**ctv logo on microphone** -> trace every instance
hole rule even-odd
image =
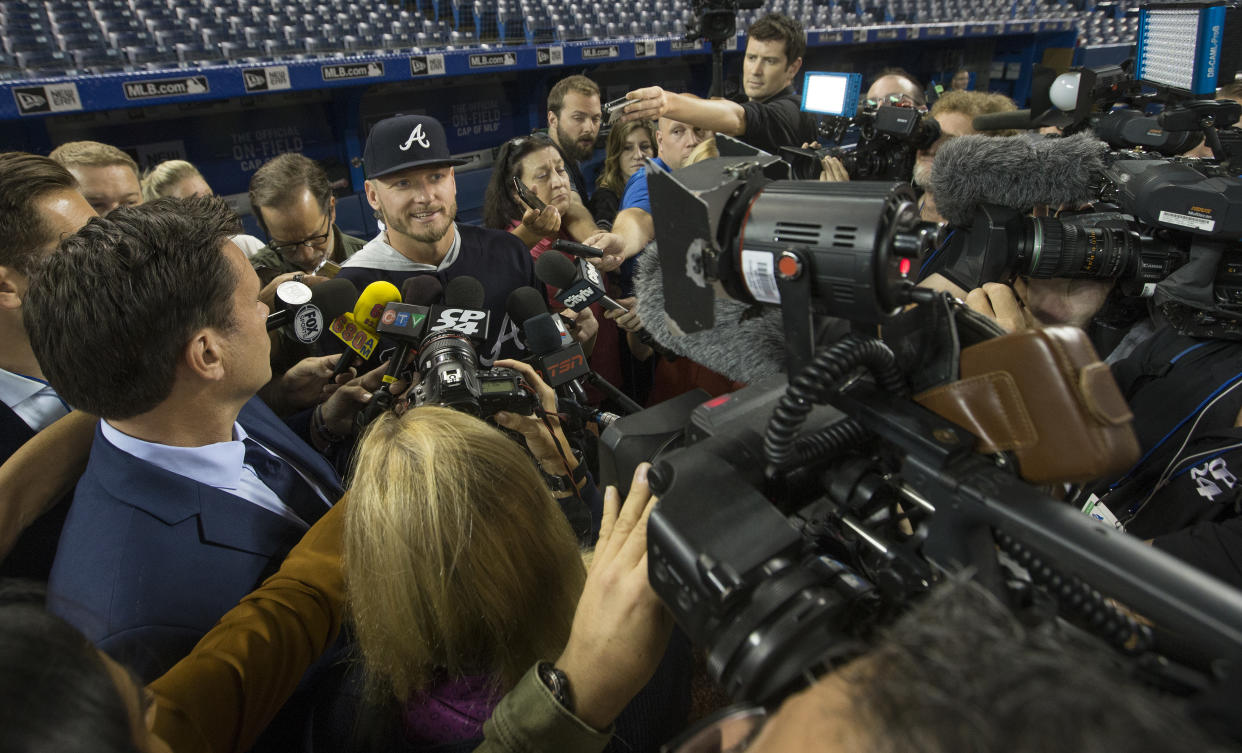
[[[453,331],[473,337],[485,337],[488,313],[484,311],[448,308],[440,310],[438,319],[432,328],[432,332]]]

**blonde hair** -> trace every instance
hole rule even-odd
[[[430,685],[437,670],[456,676],[490,673],[501,692],[511,688],[535,661],[556,658],[565,646],[586,573],[571,527],[529,458],[514,441],[475,417],[449,409],[424,405],[401,416],[385,413],[368,428],[356,457],[345,526],[344,567],[348,596],[369,694],[377,701],[395,696],[401,702]]]
[[[189,162],[184,160],[166,160],[150,168],[141,180],[141,191],[144,202],[148,202],[164,196],[176,185],[184,180],[194,177],[202,177],[197,168]]]
[[[140,175],[139,167],[130,155],[114,146],[94,141],[75,141],[61,144],[49,154],[49,158],[69,169],[76,166],[95,167],[108,167],[116,165],[128,166],[133,172],[137,179]]]
[[[702,161],[720,156],[714,134],[696,145],[686,157],[681,166],[685,167]]]
[[[606,156],[596,183],[598,187],[612,190],[619,198],[624,192],[627,181],[619,166],[626,139],[639,128],[645,129],[653,150],[655,146],[655,123],[645,120],[638,120],[615,125],[611,130],[607,142]]]
[[[1013,100],[999,93],[989,92],[955,90],[946,92],[935,102],[930,110],[931,117],[951,113],[957,113],[973,118],[980,115],[1014,111],[1018,109]],[[1003,130],[1001,131],[988,131],[986,135],[997,136],[1012,136],[1017,134],[1017,130]]]

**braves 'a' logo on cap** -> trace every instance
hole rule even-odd
[[[430,149],[430,144],[428,138],[423,132],[421,123],[418,123],[413,129],[405,143],[398,148],[403,151],[408,151],[412,144],[416,142],[425,149]]]

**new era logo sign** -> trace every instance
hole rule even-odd
[[[291,88],[290,80],[287,66],[272,66],[274,67],[245,69],[242,71],[244,87],[247,92],[257,92],[283,90]]]
[[[427,55],[412,56],[410,59],[410,70],[412,76],[418,76],[441,75],[445,74],[445,63],[443,54],[433,54]]]
[[[554,47],[544,47],[536,49],[536,62],[538,66],[563,65],[564,53],[563,47],[556,46]]]
[[[73,82],[40,86],[15,88],[12,91],[20,115],[33,115],[57,112],[78,111],[83,108],[76,86]]]

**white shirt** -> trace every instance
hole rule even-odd
[[[117,449],[172,473],[177,474],[231,494],[285,518],[306,529],[307,524],[268,487],[261,481],[253,469],[244,463],[246,433],[239,423],[234,423],[232,441],[214,443],[198,447],[179,447],[149,442],[132,437],[120,431],[105,420],[100,424],[103,437]],[[290,463],[325,503],[325,509],[332,505],[316,483],[305,475],[295,464]],[[276,457],[282,457],[256,440],[263,448]]]
[[[40,431],[69,412],[70,408],[59,396],[51,386],[41,379],[26,376],[0,369],[0,400],[12,410],[34,431]]]
[[[441,263],[437,266],[415,262],[403,255],[387,242],[386,231],[382,231],[353,255],[340,264],[344,267],[359,267],[397,272],[417,271],[430,272],[447,269],[458,259],[461,243],[461,237],[454,222],[453,227],[454,239],[452,244]]]

